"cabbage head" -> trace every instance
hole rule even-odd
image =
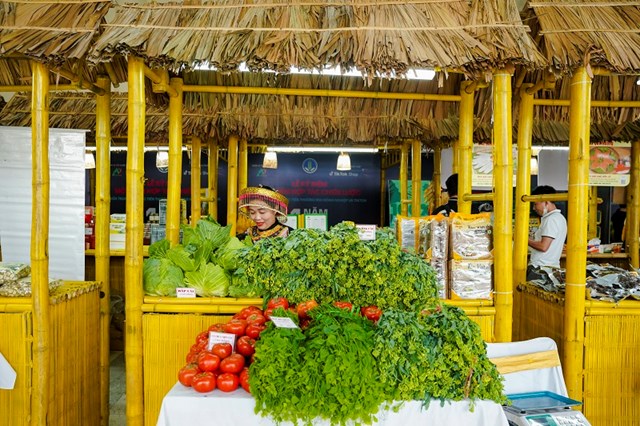
[[[146,294],[154,296],[176,296],[176,288],[183,286],[184,275],[181,269],[173,264],[169,259],[163,258],[150,258],[144,260],[143,267],[143,287]]]
[[[198,271],[186,272],[185,277],[186,286],[195,289],[196,295],[203,297],[223,297],[227,296],[230,279],[222,267],[219,266],[212,263],[206,263],[201,265]]]

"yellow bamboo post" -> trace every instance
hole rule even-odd
[[[517,285],[526,281],[526,276],[530,211],[530,202],[522,200],[523,195],[530,195],[531,181],[531,168],[530,164],[532,151],[533,101],[534,93],[527,92],[535,85],[531,84],[523,84],[520,90],[520,104],[518,124],[518,134],[517,147],[518,147],[515,207],[515,224],[513,270],[513,284]]]
[[[598,202],[597,187],[593,186],[589,188],[588,209],[588,218],[587,239],[590,240],[597,237],[597,222]]]
[[[457,140],[453,142],[452,147],[452,174],[458,173],[459,171],[459,140]]]
[[[247,187],[248,181],[248,149],[247,142],[246,138],[242,138],[239,143],[238,166],[238,191],[239,191]]]
[[[459,111],[460,115],[459,124],[459,138],[457,143],[458,159],[458,211],[462,213],[471,213],[471,201],[465,201],[462,196],[466,194],[471,194],[472,190],[471,176],[472,168],[473,132],[474,104],[474,92],[472,82],[466,81],[461,83],[460,93],[461,97]],[[454,159],[456,157],[454,149]]]
[[[380,174],[380,192],[381,196],[380,203],[380,213],[379,226],[383,228],[385,221],[384,222],[385,215],[385,205],[387,197],[386,194],[386,169],[381,167]]]
[[[412,184],[412,217],[418,217],[421,215],[421,175],[422,167],[421,146],[421,142],[418,140],[411,140],[412,154],[412,170],[411,174]]]
[[[442,150],[440,146],[434,147],[434,163],[433,168],[432,183],[434,191],[434,206],[429,206],[429,212],[433,211],[437,207],[442,204],[440,201],[442,196],[441,187],[441,180],[442,182],[441,174]]]
[[[587,215],[588,197],[590,118],[591,80],[585,67],[581,67],[575,71],[571,82],[570,107],[568,211],[568,230],[566,264],[566,282],[564,314],[563,357],[563,369],[569,396],[582,401],[584,331],[587,236],[587,224],[584,219]]]
[[[208,214],[216,220],[218,220],[218,207],[217,203],[218,193],[218,175],[219,149],[217,141],[212,140],[209,144],[208,157],[208,196],[209,200],[208,205]]]
[[[627,189],[627,217],[625,227],[625,240],[626,248],[632,267],[636,269],[640,267],[640,253],[639,255],[640,245],[639,237],[640,231],[640,139],[632,142],[632,164],[630,184]]]
[[[195,227],[201,216],[201,139],[194,135],[191,140],[191,147],[192,151],[191,156],[191,226]]]
[[[493,75],[493,121],[494,165],[493,175],[494,185],[494,223],[493,227],[494,249],[494,276],[496,317],[495,324],[495,337],[498,342],[507,342],[512,340],[513,287],[512,226],[513,194],[513,172],[511,99],[512,95],[511,84],[511,72],[502,68]]]
[[[403,142],[401,146],[400,167],[399,171],[400,189],[400,212],[402,216],[408,216],[408,207],[407,203],[408,197],[408,192],[407,188],[408,182],[408,146],[406,142]]]
[[[173,246],[179,243],[180,228],[181,216],[180,218],[181,196],[182,162],[182,79],[176,78],[172,78],[170,84],[176,91],[178,95],[169,97],[169,163],[167,197],[166,237]]]
[[[32,99],[31,103],[32,131],[32,213],[30,259],[31,263],[33,319],[33,366],[31,404],[32,418],[31,425],[47,425],[50,382],[50,307],[48,277],[49,262],[48,255],[50,179],[49,174],[49,72],[46,66],[34,61],[32,65]]]
[[[227,196],[227,225],[231,226],[230,232],[233,237],[236,233],[237,218],[238,174],[238,136],[234,135],[230,135],[228,142],[228,173]]]
[[[126,246],[124,262],[125,274],[125,307],[126,325],[125,348],[126,376],[126,414],[128,426],[143,426],[143,362],[142,307],[143,297],[142,273],[143,253],[144,160],[145,116],[146,112],[144,64],[142,59],[130,56],[128,62],[128,136],[126,178]]]
[[[96,96],[96,191],[95,248],[95,279],[102,283],[102,290],[103,296],[100,303],[100,333],[101,337],[100,360],[101,406],[101,426],[109,426],[109,390],[110,378],[109,374],[110,354],[109,340],[110,322],[110,243],[109,239],[110,229],[110,182],[111,177],[110,156],[110,145],[111,141],[110,126],[110,105],[111,95],[110,88],[111,82],[108,77],[100,76],[97,80],[96,85],[104,90],[104,94]]]

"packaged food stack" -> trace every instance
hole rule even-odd
[[[406,251],[414,254],[418,252],[419,242],[419,218],[413,217],[398,216],[396,222],[396,235],[401,248]]]
[[[125,249],[126,223],[126,214],[121,214],[117,213],[115,214],[111,214],[110,219],[110,249]]]
[[[94,216],[95,212],[95,208],[92,206],[85,206],[85,249],[95,249],[95,220]]]
[[[491,299],[493,289],[492,230],[491,217],[490,213],[470,214],[452,213],[450,220],[450,246],[451,258],[449,262],[450,278],[450,298],[455,299]]]

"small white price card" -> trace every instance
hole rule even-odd
[[[211,350],[214,345],[220,343],[229,343],[233,347],[235,347],[235,341],[236,335],[229,333],[217,332],[211,331],[209,333],[209,337],[208,350]]]
[[[196,296],[195,289],[191,288],[176,288],[176,292],[177,298],[195,298]]]
[[[279,328],[298,328],[298,326],[294,323],[292,319],[287,317],[277,317],[271,316],[270,318],[274,325]]]
[[[358,230],[360,240],[371,241],[375,240],[376,238],[376,225],[360,224],[356,224],[356,227]]]

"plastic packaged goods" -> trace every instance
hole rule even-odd
[[[429,217],[420,217],[418,224],[419,229],[418,244],[418,255],[426,258],[431,249],[431,220],[429,220]]]
[[[27,297],[31,295],[31,275],[12,282],[6,283],[0,287],[0,297]],[[59,279],[49,279],[49,291],[50,291],[62,285],[63,281]]]
[[[431,258],[429,262],[436,272],[436,276],[438,288],[438,297],[441,299],[448,299],[448,275],[447,260],[445,259]]]
[[[30,266],[22,263],[18,263],[0,262],[0,285],[14,282],[21,278],[28,276],[30,273]]]
[[[449,222],[445,216],[441,214],[433,216],[429,216],[433,218],[430,222],[430,236],[431,240],[430,249],[428,256],[433,259],[447,260],[449,241]]]
[[[418,244],[419,229],[418,224],[418,218],[413,217],[397,216],[396,225],[396,237],[401,248],[406,251],[412,253],[416,253]]]
[[[492,299],[493,285],[493,260],[450,260],[449,268],[450,270],[450,296],[452,300],[461,299]]]
[[[491,213],[486,213],[472,214],[452,213],[450,218],[451,250],[451,257],[457,260],[464,259],[471,260],[488,259],[492,257],[492,236]]]

